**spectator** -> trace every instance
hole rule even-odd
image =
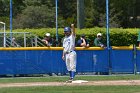
[[[104,48],[105,46],[102,42],[102,35],[103,34],[99,33],[97,34],[97,38],[94,39],[94,44],[95,46]]]
[[[89,43],[87,39],[86,39],[84,34],[83,33],[77,43],[77,46],[80,47],[89,47]]]
[[[54,41],[53,38],[52,39],[50,33],[46,33],[45,36],[46,37],[42,40],[47,46],[51,47],[49,46],[52,46]]]
[[[94,39],[94,44],[95,46],[105,48],[105,46],[102,42],[102,35],[103,34],[99,33],[97,34],[97,38]],[[99,75],[99,74],[102,75],[108,75],[108,72],[97,72],[94,74]]]
[[[11,45],[13,47],[20,47],[17,43],[15,38],[13,36],[12,40]]]
[[[139,48],[140,46],[140,32],[139,32],[137,41],[139,42]]]

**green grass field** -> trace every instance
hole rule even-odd
[[[11,88],[0,88],[0,93],[140,93],[140,86],[52,86],[54,87],[49,86],[46,86],[42,87],[21,87],[15,88],[17,87]],[[68,78],[68,76],[63,76],[61,77],[57,76],[53,77],[55,76],[48,77],[50,76],[46,77],[42,77],[26,78],[1,78],[0,81],[1,85],[3,83],[9,83],[30,82],[65,82]],[[76,76],[76,80],[82,79],[83,80],[93,81],[108,80],[138,80],[140,79],[140,75],[120,75],[116,76]]]
[[[67,76],[49,76],[45,77],[26,77],[18,78],[20,77],[5,78],[0,78],[0,83],[15,83],[30,82],[66,82],[64,81],[68,80],[69,77]],[[140,75],[111,75],[101,76],[103,75],[99,76],[93,76],[95,75],[91,76],[87,76],[85,75],[83,76],[77,76],[76,75],[75,80],[83,80],[92,81],[107,80],[140,80]]]
[[[58,87],[54,86],[56,87],[31,87],[15,88],[4,88],[0,89],[0,93],[140,93],[140,86],[70,86],[72,87],[68,86],[56,86]]]

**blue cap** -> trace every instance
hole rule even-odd
[[[65,27],[64,30],[64,32],[71,32],[71,28],[69,27]]]

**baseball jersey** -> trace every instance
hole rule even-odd
[[[67,36],[64,38],[63,43],[64,53],[72,51],[75,49],[75,37],[72,33],[71,35],[67,37]]]

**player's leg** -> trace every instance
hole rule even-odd
[[[67,83],[71,83],[73,80],[75,76],[76,68],[76,52],[75,51],[69,54],[67,54],[66,59],[67,59],[66,62],[67,69],[69,72],[70,78],[67,82],[66,80]]]
[[[70,76],[71,76],[70,63],[70,61],[69,54],[66,55],[66,60],[65,60],[66,62],[66,66]],[[65,82],[67,83],[71,83],[72,81],[70,77],[69,80]]]
[[[66,67],[70,74],[70,61],[68,53],[66,56],[66,61],[65,59],[66,65]]]
[[[70,78],[73,80],[75,76],[76,68],[76,52],[75,51],[71,53],[70,56],[70,69],[71,73],[70,74]]]

